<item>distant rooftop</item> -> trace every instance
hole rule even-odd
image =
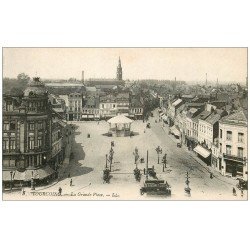
[[[45,83],[45,86],[48,87],[76,87],[83,86],[83,84],[79,82],[64,82],[60,83],[56,82],[52,82],[50,83]]]
[[[182,101],[182,99],[178,99],[171,104],[174,106],[175,106],[179,105]]]

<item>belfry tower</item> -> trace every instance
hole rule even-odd
[[[122,70],[120,56],[119,59],[117,69],[117,80],[120,80],[121,82],[122,78]]]

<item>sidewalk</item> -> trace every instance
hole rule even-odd
[[[213,174],[213,178],[215,178],[221,181],[231,185],[233,186],[237,186],[235,185],[238,184],[238,181],[234,179],[229,178],[224,176],[219,172],[215,170],[215,169],[210,166],[209,166],[198,157],[195,153],[195,152],[188,150],[188,148],[184,145],[182,145],[182,149],[189,153],[191,157],[203,167],[208,173],[212,173]],[[168,134],[169,130],[169,127],[165,125],[165,126],[161,128],[166,132],[168,137],[174,142],[176,143],[176,139],[171,135]]]

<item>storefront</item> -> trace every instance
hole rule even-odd
[[[207,149],[206,149],[200,145],[197,145],[194,149],[194,150],[197,154],[200,159],[205,163],[208,165],[212,164],[211,163],[211,152]]]
[[[226,167],[226,174],[230,174],[233,177],[243,177],[243,163],[238,162],[230,160],[225,159]]]

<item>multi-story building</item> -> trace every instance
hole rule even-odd
[[[215,138],[217,138],[219,133],[219,120],[221,119],[221,115],[216,113],[216,111],[211,112],[213,113],[209,113],[209,114],[205,119],[200,118],[199,121],[199,129],[198,140],[200,144],[202,144],[206,145],[207,148],[211,149],[213,143]]]
[[[116,116],[118,111],[117,103],[116,100],[115,96],[111,95],[101,96],[100,97],[99,106],[100,114],[100,118],[104,119]]]
[[[72,121],[80,121],[82,117],[82,94],[80,93],[71,93],[70,95],[69,93],[68,99],[67,116],[67,120]]]
[[[188,147],[192,149],[195,147],[198,141],[198,120],[200,116],[202,113],[202,109],[192,108],[189,109],[189,110],[185,112],[185,142]]]
[[[183,103],[182,99],[178,99],[172,102],[170,100],[168,107],[168,113],[167,111],[168,117],[168,122],[170,126],[173,126],[174,124],[174,122],[176,115],[177,110]]]
[[[247,146],[248,148],[247,141],[247,111],[238,111],[227,116],[223,118],[219,121],[219,145],[221,161],[221,173],[224,175],[228,175],[232,177],[243,178],[241,179],[247,180],[247,172],[248,174],[247,165]]]
[[[97,98],[93,96],[88,96],[84,101],[84,107],[82,109],[82,119],[85,120],[98,120],[100,119],[100,115],[99,102],[98,98]]]
[[[66,105],[65,100],[61,98],[58,96],[51,94],[49,94],[49,99],[52,109],[57,113],[64,119],[66,119]]]
[[[32,180],[38,182],[54,177],[54,172],[50,167],[52,144],[52,113],[50,104],[48,100],[48,94],[44,85],[37,76],[28,85],[24,92],[23,96],[19,96],[15,97],[11,96],[4,96],[3,105],[3,185],[11,185],[14,183],[30,183]]]
[[[129,115],[130,103],[130,98],[129,93],[118,93],[116,97],[117,109],[118,114],[123,114],[128,116]]]
[[[134,119],[136,120],[138,119],[142,119],[143,117],[143,105],[139,98],[133,97],[132,96],[130,103],[130,107],[129,116]]]
[[[56,113],[53,113],[52,116],[52,142],[51,161],[51,167],[53,167],[56,171],[58,167],[58,165],[62,163],[64,157],[63,142],[63,130],[66,125]]]

